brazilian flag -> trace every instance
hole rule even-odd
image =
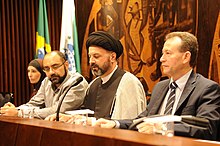
[[[39,0],[39,6],[38,19],[38,23],[36,35],[36,58],[40,58],[43,59],[44,55],[48,52],[51,52],[50,40],[49,35],[48,22],[47,15],[46,4],[45,0]]]

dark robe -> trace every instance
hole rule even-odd
[[[94,117],[99,118],[110,118],[112,114],[114,106],[115,98],[114,98],[119,84],[123,75],[124,75],[125,71],[119,68],[117,68],[115,72],[114,72],[112,76],[106,83],[102,84],[101,78],[97,78],[91,85],[88,91],[84,101],[83,108],[86,108],[94,111],[95,112]]]

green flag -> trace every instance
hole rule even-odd
[[[43,58],[44,56],[47,52],[51,52],[50,40],[49,35],[48,22],[47,15],[46,4],[45,0],[39,0],[39,4],[38,19],[38,23],[36,35],[36,58]]]

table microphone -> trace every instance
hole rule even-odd
[[[57,112],[56,117],[56,121],[59,121],[59,114],[62,103],[66,95],[71,88],[77,85],[81,82],[83,81],[83,77],[80,77],[76,79],[70,87],[69,87],[60,101],[57,108],[57,110],[56,114]]]
[[[204,118],[192,116],[188,115],[190,116],[181,116],[182,120],[180,121],[183,123],[185,123],[192,127],[194,126],[200,128],[208,128],[209,124],[209,120]]]

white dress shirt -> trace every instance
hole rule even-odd
[[[177,105],[179,101],[185,86],[192,71],[192,69],[183,76],[177,80],[175,81],[178,86],[176,89],[175,94],[175,100],[174,105],[172,110],[172,114],[173,116],[176,110],[177,106]],[[171,89],[169,89],[167,93],[160,109],[159,114],[162,115],[164,114],[165,109],[169,95],[171,91]],[[173,81],[173,80],[171,77],[170,83],[174,82]]]

